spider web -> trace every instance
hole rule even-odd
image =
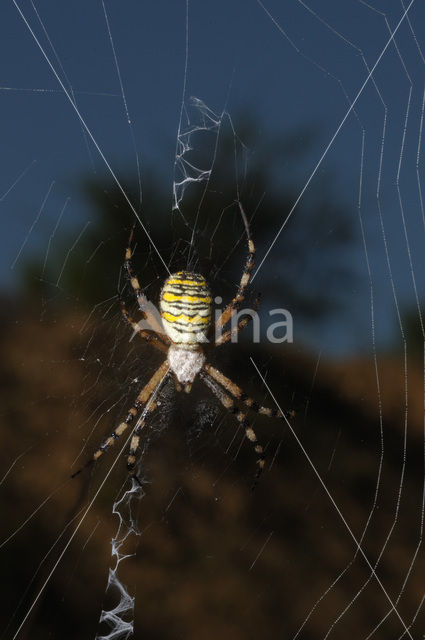
[[[1,64],[0,90],[4,103],[0,206],[3,211],[3,415],[2,492],[4,511],[1,546],[5,580],[2,638],[73,637],[127,638],[133,635],[152,637],[248,637],[330,638],[343,636],[417,638],[425,634],[423,540],[425,492],[424,435],[424,253],[425,215],[423,199],[424,47],[425,8],[417,0],[318,2],[217,2],[213,8],[189,2],[149,9],[134,1],[119,6],[109,1],[57,7],[55,2],[13,1],[1,9],[2,40],[8,51]],[[243,434],[199,384],[187,398],[166,383],[145,432],[138,471],[143,487],[129,483],[124,471],[130,430],[91,472],[67,480],[120,420],[162,359],[123,325],[116,292],[121,291],[134,316],[137,312],[120,266],[131,228],[136,222],[134,263],[145,293],[154,304],[166,273],[186,267],[207,274],[214,293],[226,302],[233,296],[246,256],[246,242],[237,202],[247,211],[257,249],[257,266],[249,289],[261,292],[261,344],[253,344],[250,328],[237,344],[215,350],[208,358],[260,403],[297,410],[293,425],[253,418],[253,427],[266,450],[267,468],[255,493],[249,493],[255,458]],[[270,310],[285,307],[294,318],[294,343],[269,344]]]

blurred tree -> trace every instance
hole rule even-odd
[[[422,322],[418,311],[418,307],[415,304],[414,306],[405,308],[402,313],[402,323],[407,343],[407,351],[409,358],[416,362],[422,367],[424,356],[424,338]],[[398,326],[394,342],[395,348],[397,352],[400,352],[400,334]]]
[[[178,211],[172,212],[170,185],[162,186],[159,173],[143,169],[143,202],[140,215],[151,237],[171,271],[187,267],[207,274],[214,292],[226,299],[232,295],[239,279],[246,250],[244,231],[236,201],[239,196],[250,221],[259,263],[289,212],[303,184],[317,135],[313,129],[305,128],[288,134],[272,135],[260,130],[252,118],[243,117],[235,129],[222,127],[220,133],[200,131],[194,134],[191,146],[183,158],[192,166],[213,168],[209,181],[189,183]],[[285,306],[300,317],[312,319],[325,315],[335,308],[353,274],[350,270],[348,249],[353,236],[351,219],[346,206],[340,204],[327,179],[322,174],[320,190],[310,187],[283,231],[261,270],[257,284],[271,305]],[[83,179],[83,187],[93,206],[95,218],[70,257],[61,279],[62,295],[48,284],[48,274],[42,283],[35,275],[40,273],[40,264],[26,264],[22,276],[26,291],[68,302],[74,300],[89,306],[111,298],[116,293],[125,246],[135,218],[118,188],[110,177]],[[142,285],[149,298],[156,302],[158,291],[166,274],[164,268],[142,229],[136,224],[135,241],[137,245],[135,261]],[[54,272],[72,242],[65,234],[56,244],[49,267]],[[133,204],[138,200],[138,185],[124,183],[125,190]],[[303,178],[296,178],[301,168]]]

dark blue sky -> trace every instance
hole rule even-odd
[[[315,125],[320,133],[315,151],[302,167],[292,167],[300,192],[366,77],[367,71],[375,62],[404,11],[401,0],[372,1],[368,4],[355,0],[267,1],[241,0],[191,1],[188,5],[188,46],[186,100],[195,95],[219,113],[225,104],[231,116],[249,110],[257,117],[259,130],[269,133],[291,131],[298,126]],[[385,234],[397,299],[402,305],[415,303],[414,285],[422,299],[425,285],[424,252],[424,228],[417,177],[424,173],[422,160],[416,172],[425,76],[425,3],[416,0],[396,37],[397,47],[391,44],[375,72],[356,105],[357,116],[351,113],[313,181],[317,189],[325,171],[332,173],[336,192],[353,211],[358,237],[355,268],[363,278],[363,285],[350,293],[353,327],[332,325],[331,331],[346,348],[370,344],[369,284],[357,213],[360,175],[362,179],[362,208],[374,290],[377,296],[378,333],[385,339],[396,324],[396,312],[376,198],[378,189],[385,226]],[[112,167],[125,179],[136,176],[135,146],[140,156],[142,182],[147,167],[153,166],[169,177],[170,207],[175,143],[184,83],[186,27],[186,1],[176,0],[143,2],[135,0],[105,2],[133,129],[128,125],[101,0],[67,2],[18,0],[18,4],[67,88],[71,85],[81,113]],[[87,141],[77,117],[12,0],[5,1],[0,10],[0,109],[0,207],[3,243],[0,258],[0,283],[4,289],[14,285],[20,265],[34,255],[45,255],[65,200],[69,200],[57,230],[72,230],[76,239],[92,215],[87,201],[83,199],[78,181],[90,172],[105,173],[105,167],[92,143]],[[333,336],[322,328],[315,344],[332,344]],[[38,210],[54,180],[46,205],[38,220]],[[323,219],[324,230],[332,234],[328,221]],[[382,172],[378,168],[383,147]],[[161,212],[167,225],[169,212]],[[279,241],[272,250],[279,253]]]

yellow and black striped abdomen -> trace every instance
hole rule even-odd
[[[176,343],[193,344],[206,342],[208,329],[211,321],[211,295],[204,276],[190,272],[181,271],[170,276],[165,282],[160,295],[160,305],[161,315],[164,327],[171,340]]]

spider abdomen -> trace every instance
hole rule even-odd
[[[194,345],[208,341],[207,335],[211,320],[211,295],[205,279],[202,275],[191,272],[180,271],[170,276],[165,282],[160,295],[160,302],[161,316],[166,333],[174,343],[181,344]]]

